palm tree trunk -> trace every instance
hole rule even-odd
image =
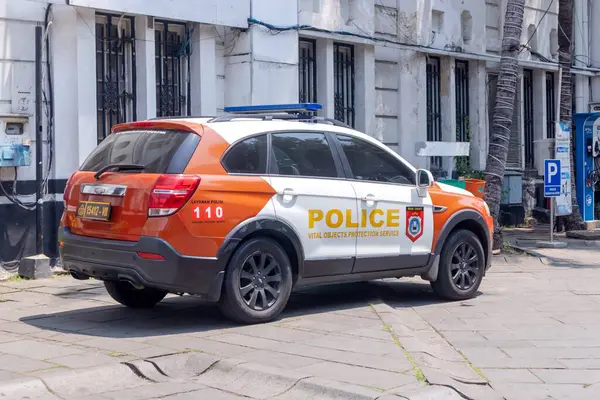
[[[571,81],[572,77],[571,70],[572,61],[571,56],[572,42],[573,0],[559,0],[559,13],[558,17],[559,25],[558,35],[559,53],[559,62],[562,68],[561,78],[562,78],[560,102],[560,121],[572,124],[572,102]],[[570,143],[571,148],[570,153],[571,185],[572,213],[564,217],[564,223],[566,231],[577,230],[584,230],[586,226],[581,216],[577,200],[576,189],[576,183],[573,175],[575,170],[574,159],[574,145],[575,139],[572,135]]]
[[[518,77],[518,58],[522,29],[525,0],[508,0],[507,4],[502,43],[501,66],[498,78],[490,141],[485,173],[485,187],[484,198],[488,205],[495,222],[493,246],[495,250],[502,248],[503,244],[502,233],[499,222],[500,204],[510,136],[512,126]]]

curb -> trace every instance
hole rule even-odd
[[[0,383],[0,398],[15,400],[66,400],[74,398],[79,399],[99,394],[118,391],[165,382],[176,383],[191,382],[233,394],[250,398],[289,400],[312,398],[327,399],[362,400],[378,400],[423,399],[452,400],[456,399],[456,392],[449,389],[434,385],[413,390],[413,395],[396,395],[357,385],[325,379],[293,371],[287,371],[236,359],[221,359],[205,353],[181,353],[177,354],[161,356],[81,370],[55,371],[44,374],[37,378],[25,378],[12,380]]]

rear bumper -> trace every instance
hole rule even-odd
[[[59,250],[64,271],[83,277],[91,277],[103,280],[128,280],[137,285],[164,290],[174,293],[187,293],[200,296],[211,301],[216,301],[220,298],[221,288],[224,276],[224,270],[215,258],[203,258],[183,256],[165,241],[159,238],[142,236],[138,242],[128,242],[87,237],[72,234],[69,228],[61,227],[59,231],[59,241],[63,243]],[[161,255],[165,260],[151,260],[140,258],[138,252],[152,253]]]

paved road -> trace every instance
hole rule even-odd
[[[230,324],[213,308],[188,297],[169,297],[154,310],[134,311],[113,304],[97,281],[77,282],[66,276],[47,280],[0,282],[0,394],[13,399],[22,388],[15,384],[31,378],[42,378],[27,385],[45,390],[40,399],[137,399],[162,398],[172,400],[203,398],[267,398],[290,399],[313,398],[420,399],[435,392],[440,399],[480,399],[600,399],[600,270],[597,265],[551,264],[550,260],[531,257],[497,257],[476,299],[451,303],[441,302],[432,295],[428,285],[418,279],[396,280],[313,289],[294,294],[283,318],[271,324],[241,327]]]

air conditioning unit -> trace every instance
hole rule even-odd
[[[593,113],[597,112],[600,112],[600,102],[590,102],[589,105],[589,112]]]

